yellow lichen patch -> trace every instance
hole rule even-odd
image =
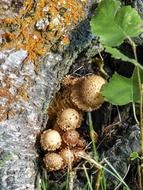
[[[7,119],[7,114],[5,108],[2,106],[0,106],[0,122],[3,120]]]
[[[19,99],[23,99],[24,101],[28,101],[29,98],[27,90],[27,85],[22,85],[24,86],[21,86],[18,90],[17,96],[15,96]]]
[[[14,101],[14,97],[9,91],[7,88],[0,88],[0,97],[3,98],[7,99],[7,103],[10,104],[8,103],[13,103]]]
[[[20,107],[15,107],[15,105],[14,104],[19,101],[24,102],[28,101],[29,98],[27,90],[28,86],[28,84],[24,85],[19,86],[21,87],[16,87],[14,84],[14,83],[10,77],[8,76],[6,76],[3,80],[3,87],[0,88],[0,98],[3,103],[1,103],[0,108],[0,121],[5,120],[5,119],[14,117],[14,115],[19,114],[24,111],[24,108]]]
[[[2,36],[3,39],[2,48],[8,48],[15,47],[19,50],[21,48],[28,51],[29,57],[30,60],[34,61],[40,56],[44,55],[53,48],[58,49],[59,47],[63,47],[69,44],[70,40],[68,36],[68,31],[73,28],[75,28],[78,23],[83,20],[85,16],[84,11],[86,5],[86,1],[68,0],[41,0],[37,1],[31,0],[25,0],[23,6],[19,12],[18,16],[14,18],[5,18],[0,20],[1,26],[4,32],[5,32]]]
[[[14,97],[9,91],[7,87],[3,88],[0,88],[0,98],[4,100],[5,104],[4,102],[4,105],[1,105],[0,108],[0,121],[7,119],[9,110],[10,110],[10,106],[8,105],[11,105],[14,101]]]

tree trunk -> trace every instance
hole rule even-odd
[[[32,2],[28,0],[2,0],[0,3],[0,21],[1,25],[0,36],[0,42],[2,46],[0,53],[0,77],[1,81],[0,94],[1,98],[0,103],[0,160],[0,190],[24,190],[28,189],[31,190],[35,189],[34,183],[37,170],[35,166],[37,155],[35,147],[36,137],[44,127],[45,128],[48,120],[47,111],[49,104],[60,87],[60,83],[63,78],[68,72],[70,67],[81,52],[83,51],[91,45],[93,38],[90,33],[89,21],[90,13],[90,9],[94,1],[79,1],[76,8],[75,0],[68,1],[65,6],[62,0],[60,9],[57,2],[49,1],[46,5],[46,1]],[[55,25],[54,29],[52,28],[53,20],[55,21]],[[64,11],[71,16],[71,18],[65,15]],[[47,40],[48,31],[51,38]],[[56,22],[61,26],[60,30],[57,26]],[[56,17],[51,14],[55,11]],[[62,21],[58,23],[57,17]],[[68,17],[70,27],[66,20]],[[70,11],[68,6],[72,6]],[[41,14],[40,10],[45,12]],[[92,52],[96,54],[97,50]],[[49,30],[45,27],[49,26]],[[57,13],[55,8],[58,8]],[[68,42],[64,44],[67,39]],[[60,18],[64,15],[63,19]],[[31,39],[37,40],[36,42]],[[44,49],[41,54],[42,48]]]

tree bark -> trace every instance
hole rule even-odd
[[[81,52],[83,51],[91,45],[93,38],[91,35],[89,25],[90,9],[94,1],[91,0],[85,3],[82,10],[85,15],[81,20],[77,21],[76,26],[73,19],[71,25],[64,34],[69,36],[69,44],[64,46],[60,45],[53,50],[52,48],[46,51],[45,55],[35,57],[34,61],[29,58],[31,51],[25,48],[22,43],[26,43],[27,38],[23,35],[24,40],[19,39],[19,41],[15,38],[15,43],[11,46],[2,46],[0,53],[0,78],[1,82],[0,93],[1,98],[0,103],[0,111],[1,109],[0,118],[0,170],[0,190],[35,190],[35,178],[37,171],[36,164],[36,159],[38,155],[35,148],[36,137],[44,127],[45,128],[48,120],[47,111],[49,104],[60,87],[60,83],[63,78],[68,72],[70,67]],[[33,19],[33,16],[27,16],[33,10],[26,7],[30,4],[24,5],[25,1],[7,0],[2,0],[0,3],[0,16],[2,28],[0,31],[0,43],[3,45],[3,39],[9,44],[9,40],[4,36],[10,31],[8,23],[4,26],[7,21],[3,22],[3,19],[7,18],[19,18],[20,11],[27,8],[29,12],[23,13],[25,17],[24,19]],[[51,42],[52,46],[57,45],[57,42]],[[33,1],[33,7],[36,6],[36,1]],[[19,42],[19,48],[14,45]],[[95,55],[97,51],[93,50]],[[15,26],[12,22],[11,26]],[[71,1],[71,7],[72,5],[73,1]],[[15,32],[18,32],[17,28]],[[28,38],[30,44],[30,37],[29,39]],[[38,23],[37,19],[36,23]]]

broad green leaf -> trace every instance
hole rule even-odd
[[[121,3],[117,0],[103,0],[99,5],[96,10],[96,12],[91,21],[91,31],[96,35],[100,37],[100,42],[105,45],[113,47],[116,46],[120,45],[126,38],[138,36],[142,31],[141,27],[142,21],[139,15],[135,9],[128,6],[121,7]]]
[[[105,46],[105,50],[106,52],[111,54],[111,56],[117,59],[121,59],[121,60],[133,63],[134,65],[140,67],[143,71],[143,66],[138,63],[135,59],[132,59],[121,53],[117,48],[113,48],[108,46]]]
[[[129,79],[118,74],[114,74],[107,84],[104,85],[101,91],[102,94],[105,98],[105,100],[113,104],[114,105],[124,105],[129,103],[129,101],[130,103],[132,98],[131,95],[131,83],[130,79]]]
[[[131,85],[132,83],[131,87],[132,99],[133,99],[132,102],[139,102],[140,100],[140,90],[139,86],[138,75],[137,68],[135,68],[133,74],[131,78]],[[141,83],[143,83],[143,72],[141,69],[140,72]]]
[[[101,91],[102,94],[105,98],[105,100],[113,104],[114,105],[124,105],[130,103],[130,102],[139,103],[140,99],[140,92],[138,80],[137,68],[135,68],[133,74],[131,78],[127,78],[122,76],[118,74],[114,74],[110,80],[109,81],[109,82],[104,85]],[[140,70],[141,81],[143,84],[143,71]]]
[[[130,6],[123,6],[125,7],[121,7],[120,9],[117,13],[115,17],[115,21],[121,29],[122,31],[125,35],[125,37],[129,36],[130,37],[134,37],[139,35],[143,30],[141,28],[142,21],[138,13],[135,9]]]

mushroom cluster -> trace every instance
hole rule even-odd
[[[73,163],[78,162],[76,161],[80,160],[80,156],[76,156],[78,151],[82,151],[84,155],[84,149],[86,145],[85,141],[82,137],[81,138],[79,132],[75,129],[80,127],[82,119],[82,115],[79,112],[72,108],[68,108],[64,110],[62,110],[59,114],[58,112],[57,118],[55,124],[52,129],[45,130],[41,135],[40,141],[41,145],[41,147],[46,154],[45,155],[43,160],[46,168],[50,171],[54,171],[57,170],[62,169],[68,166],[71,167]]]
[[[61,109],[62,108],[66,108],[70,107],[80,111],[85,111],[85,112],[89,111],[93,111],[99,108],[103,104],[104,100],[104,99],[100,92],[101,88],[105,83],[106,82],[104,78],[100,76],[96,75],[92,75],[88,76],[80,77],[75,77],[69,76],[65,77],[62,83],[62,90],[58,92],[54,100],[48,110],[48,114],[50,118],[54,118]]]
[[[70,77],[66,77],[63,82],[64,89],[61,93],[60,97],[57,102],[52,105],[52,110],[50,106],[51,117],[54,114],[55,121],[52,129],[45,130],[41,135],[40,139],[41,147],[45,154],[43,161],[45,166],[48,171],[54,171],[62,169],[66,167],[72,167],[74,163],[77,163],[85,153],[86,141],[77,130],[81,125],[83,111],[92,111],[97,109],[101,106],[105,99],[101,96],[100,90],[105,81],[102,77],[95,75],[85,77],[78,78]]]

